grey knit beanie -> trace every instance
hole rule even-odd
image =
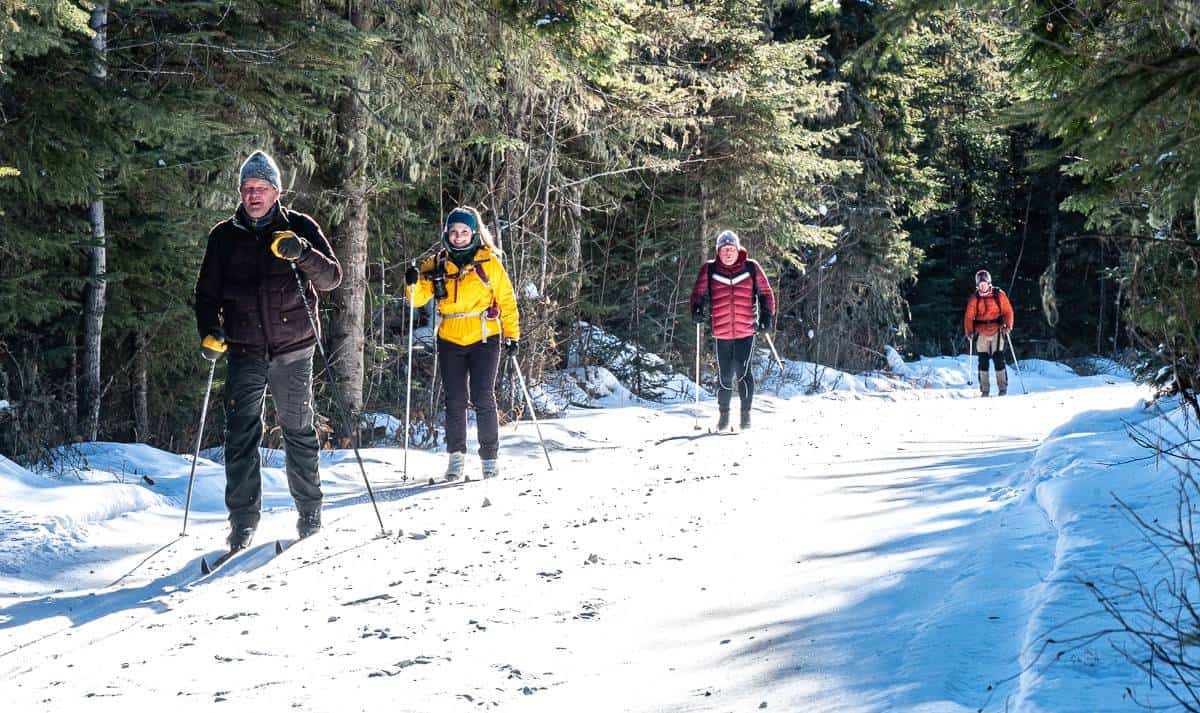
[[[267,154],[260,150],[255,150],[243,163],[240,168],[239,189],[248,179],[258,179],[268,182],[277,190],[282,190],[281,185],[280,171],[274,160]]]
[[[731,245],[740,249],[741,248],[739,236],[733,231],[729,230],[724,230],[716,237],[716,247],[718,250],[725,245]]]

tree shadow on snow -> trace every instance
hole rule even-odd
[[[869,462],[892,461],[894,468],[854,469],[855,462],[831,463],[832,474],[799,473],[791,477],[830,480],[831,491],[885,495],[871,501],[886,505],[867,513],[848,513],[847,520],[925,507],[933,511],[929,517],[872,544],[841,549],[811,547],[797,553],[795,564],[803,578],[807,566],[815,582],[823,581],[829,568],[873,568],[879,572],[838,590],[810,583],[800,591],[808,601],[780,601],[771,595],[711,613],[713,617],[757,618],[756,624],[729,629],[724,637],[738,643],[721,661],[759,671],[736,686],[747,696],[769,684],[774,690],[814,691],[804,709],[872,711],[948,710],[963,706],[971,710],[1004,710],[1004,692],[987,691],[997,678],[1017,673],[1029,611],[1026,592],[1037,587],[1052,565],[1055,542],[1053,529],[1021,485],[1040,444],[1026,441],[1027,445],[982,451],[972,448],[945,456],[905,454]],[[790,610],[816,611],[767,621],[754,612]],[[963,507],[946,508],[958,500]]]

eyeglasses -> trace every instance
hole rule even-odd
[[[244,186],[240,188],[240,194],[249,196],[266,195],[275,190],[274,188],[269,186],[265,187],[259,186]]]

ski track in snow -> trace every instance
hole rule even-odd
[[[1030,651],[1053,620],[1053,587],[1065,537],[1042,475],[1059,467],[1047,445],[1072,435],[1055,429],[1079,413],[1134,404],[1142,392],[1129,383],[993,399],[836,397],[756,400],[753,429],[727,438],[655,441],[695,431],[692,405],[579,412],[542,424],[556,468],[548,472],[531,424],[502,428],[503,476],[495,480],[427,488],[401,479],[399,449],[363,450],[390,536],[382,537],[351,455],[322,456],[327,492],[325,531],[274,558],[274,538],[294,537],[295,516],[277,477],[255,545],[207,578],[199,577],[200,556],[218,554],[225,531],[219,504],[220,467],[207,468],[207,510],[196,515],[188,537],[176,539],[179,510],[168,507],[128,515],[91,540],[108,557],[81,557],[84,569],[37,577],[60,593],[29,586],[0,596],[0,691],[10,710],[128,710],[150,705],[227,710],[388,711],[910,711],[1039,710],[1040,673]],[[12,510],[0,510],[0,554],[8,553],[40,525]],[[439,473],[445,455],[409,452],[412,473]],[[716,418],[710,402],[701,411],[706,428]],[[169,484],[177,494],[187,468]]]

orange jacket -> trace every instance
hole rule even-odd
[[[976,291],[969,297],[964,317],[964,332],[967,336],[974,334],[989,336],[997,334],[1002,324],[1007,331],[1012,329],[1014,318],[1012,307],[1006,294],[1000,288],[992,287],[987,294],[981,295]]]

